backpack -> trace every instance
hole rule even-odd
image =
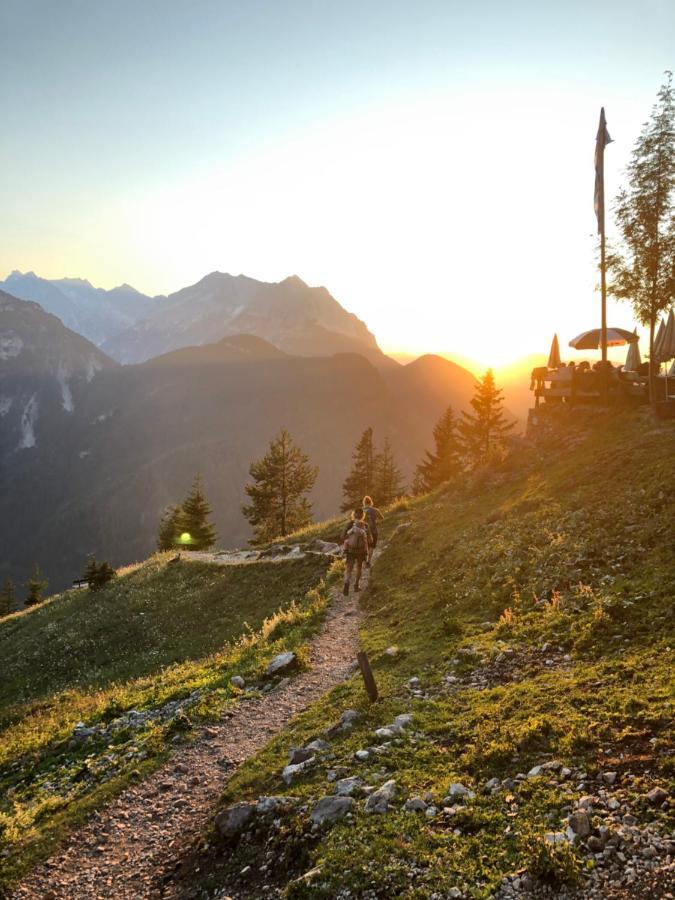
[[[345,544],[346,551],[352,553],[358,553],[367,549],[367,539],[365,530],[353,524],[347,533]]]

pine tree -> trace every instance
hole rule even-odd
[[[92,556],[88,561],[83,577],[88,583],[90,591],[98,591],[113,579],[116,574],[115,570],[106,562],[97,563],[96,559]]]
[[[627,170],[628,188],[621,191],[615,202],[615,214],[623,245],[620,251],[609,255],[608,265],[614,277],[609,289],[614,297],[631,301],[636,318],[650,329],[650,398],[655,401],[654,339],[656,323],[660,314],[671,307],[675,299],[675,95],[672,83],[672,72],[667,72],[650,117],[637,141]]]
[[[458,476],[462,471],[461,456],[461,445],[457,430],[458,423],[450,405],[439,419],[434,428],[433,433],[435,445],[435,452],[426,451],[424,460],[417,466],[413,491],[417,494],[432,490],[441,484],[450,481]]]
[[[189,547],[193,550],[201,551],[209,549],[216,543],[216,528],[209,520],[211,513],[211,507],[203,492],[200,476],[196,476],[191,489],[181,507],[176,520],[178,525],[178,534],[188,533],[190,537]]]
[[[374,478],[375,474],[375,464],[376,456],[373,439],[373,430],[370,426],[363,433],[353,453],[351,471],[343,483],[342,491],[344,499],[341,510],[346,511],[362,506],[363,496],[375,494]],[[378,497],[376,503],[383,503]]]
[[[373,495],[378,506],[386,506],[405,493],[405,489],[401,472],[396,464],[389,439],[385,438],[382,452],[375,457],[373,484]]]
[[[260,459],[252,463],[249,472],[254,481],[245,486],[245,490],[251,501],[249,505],[242,505],[242,512],[254,528],[254,543],[262,543],[286,535],[311,523],[312,507],[305,495],[312,489],[318,474],[318,468],[311,466],[307,455],[296,445],[288,432],[283,428],[278,436],[271,441],[267,453]]]
[[[44,598],[42,593],[47,586],[48,582],[43,578],[39,568],[36,563],[33,573],[25,585],[28,592],[25,605],[27,607],[38,605],[43,602]]]
[[[516,422],[508,422],[501,407],[503,402],[501,389],[497,389],[492,370],[488,369],[486,373],[477,383],[475,393],[471,403],[474,413],[462,412],[462,420],[458,426],[464,453],[471,465],[476,466],[489,463],[503,449],[506,435],[514,426]]]
[[[174,550],[177,545],[180,532],[180,520],[181,508],[174,505],[167,507],[161,517],[158,529],[157,547],[160,552]]]
[[[11,579],[7,578],[0,593],[0,618],[4,617],[15,611],[16,607],[16,598],[14,585]]]

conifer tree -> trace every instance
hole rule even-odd
[[[672,73],[668,71],[649,119],[635,145],[627,171],[628,187],[620,192],[615,201],[615,215],[622,241],[622,249],[609,255],[608,264],[614,278],[608,289],[614,296],[631,302],[637,319],[649,327],[650,397],[655,400],[655,381],[654,350],[655,328],[659,315],[670,308],[675,300],[675,90],[672,84]]]
[[[179,513],[176,518],[179,535],[187,532],[190,536],[190,549],[200,551],[207,550],[215,544],[216,538],[216,528],[209,520],[211,509],[203,491],[199,474],[194,480],[192,487],[181,507]]]
[[[169,505],[163,512],[158,528],[157,547],[160,552],[174,550],[177,544],[180,532],[180,517],[181,511],[180,507],[173,505]]]
[[[364,495],[375,495],[374,482],[376,456],[373,439],[373,430],[370,426],[363,433],[353,452],[352,461],[352,469],[343,484],[342,492],[344,499],[341,510],[345,511],[361,507]],[[382,503],[381,499],[377,497],[375,502]]]
[[[514,427],[515,422],[508,422],[501,407],[503,402],[501,389],[496,387],[492,369],[488,369],[485,375],[477,382],[474,396],[470,403],[475,413],[462,412],[462,420],[459,425],[459,431],[464,452],[467,459],[474,467],[489,463],[504,446],[506,434]]]
[[[14,585],[11,579],[7,578],[0,592],[0,618],[4,617],[16,610],[16,598]]]
[[[375,457],[373,484],[373,495],[378,505],[385,506],[405,493],[405,489],[401,472],[396,464],[389,439],[385,438],[382,452]]]
[[[435,452],[426,451],[424,460],[417,466],[413,491],[417,494],[432,490],[440,485],[457,477],[462,470],[461,457],[461,446],[457,429],[458,423],[450,405],[434,426],[433,434],[435,445]]]
[[[311,466],[307,455],[296,445],[288,432],[283,428],[278,436],[271,441],[267,453],[260,459],[251,463],[250,472],[253,482],[246,485],[245,490],[250,499],[250,504],[241,506],[243,513],[254,528],[254,543],[262,543],[286,535],[311,523],[312,507],[306,496],[314,485],[318,474],[318,468]]]
[[[98,591],[113,579],[116,574],[115,570],[106,562],[97,563],[96,559],[92,556],[88,561],[83,577],[88,583],[90,591]]]
[[[44,601],[43,592],[47,586],[48,582],[44,580],[37,563],[31,576],[25,585],[28,593],[25,603],[26,607],[38,605]]]

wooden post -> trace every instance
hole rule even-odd
[[[362,674],[367,693],[371,702],[377,701],[378,697],[378,690],[376,684],[367,656],[365,652],[361,651],[357,653],[357,661]]]

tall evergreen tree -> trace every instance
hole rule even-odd
[[[376,455],[373,438],[373,429],[370,427],[365,430],[356,446],[352,456],[352,469],[343,484],[342,492],[344,499],[341,510],[345,511],[360,507],[364,496],[375,494],[374,480]],[[376,503],[382,503],[381,498],[376,498]]]
[[[471,401],[473,413],[462,412],[462,420],[459,424],[459,432],[465,456],[471,465],[476,466],[489,463],[503,447],[506,435],[514,426],[516,422],[508,422],[501,407],[503,402],[501,389],[496,387],[492,369],[488,369],[485,375],[477,382],[474,396]]]
[[[260,459],[252,463],[249,469],[253,482],[246,485],[245,490],[250,499],[250,504],[241,506],[243,513],[254,528],[254,543],[262,543],[286,535],[311,523],[312,507],[306,496],[314,485],[318,474],[318,468],[311,466],[307,455],[296,445],[288,432],[283,428],[278,436],[271,441],[267,453]]]
[[[11,579],[7,578],[0,592],[0,618],[4,617],[16,610],[16,597],[14,585]]]
[[[620,192],[615,203],[615,216],[622,239],[621,251],[610,254],[608,262],[613,278],[609,288],[614,297],[631,301],[637,320],[649,326],[650,394],[653,403],[655,398],[654,340],[656,323],[660,314],[671,307],[675,298],[675,94],[672,83],[672,72],[667,72],[650,117],[636,143],[627,171],[628,187]]]
[[[458,423],[451,406],[448,407],[435,425],[433,432],[435,447],[435,452],[426,451],[424,460],[417,466],[414,485],[414,493],[422,493],[432,490],[441,484],[456,478],[462,471],[461,454],[461,445],[457,429]]]
[[[385,506],[404,494],[405,490],[401,470],[397,467],[389,439],[385,438],[382,452],[375,457],[373,484],[373,496],[379,506]]]
[[[28,593],[25,603],[26,608],[37,605],[44,601],[43,592],[49,583],[43,578],[37,563],[31,576],[25,585]]]
[[[192,488],[181,506],[177,521],[179,535],[187,532],[190,536],[190,549],[200,551],[207,550],[215,544],[216,538],[216,528],[209,520],[211,513],[211,507],[203,491],[200,476],[194,478]]]
[[[160,552],[174,550],[177,545],[180,532],[180,520],[181,510],[179,506],[171,505],[164,510],[158,528],[157,547]]]

